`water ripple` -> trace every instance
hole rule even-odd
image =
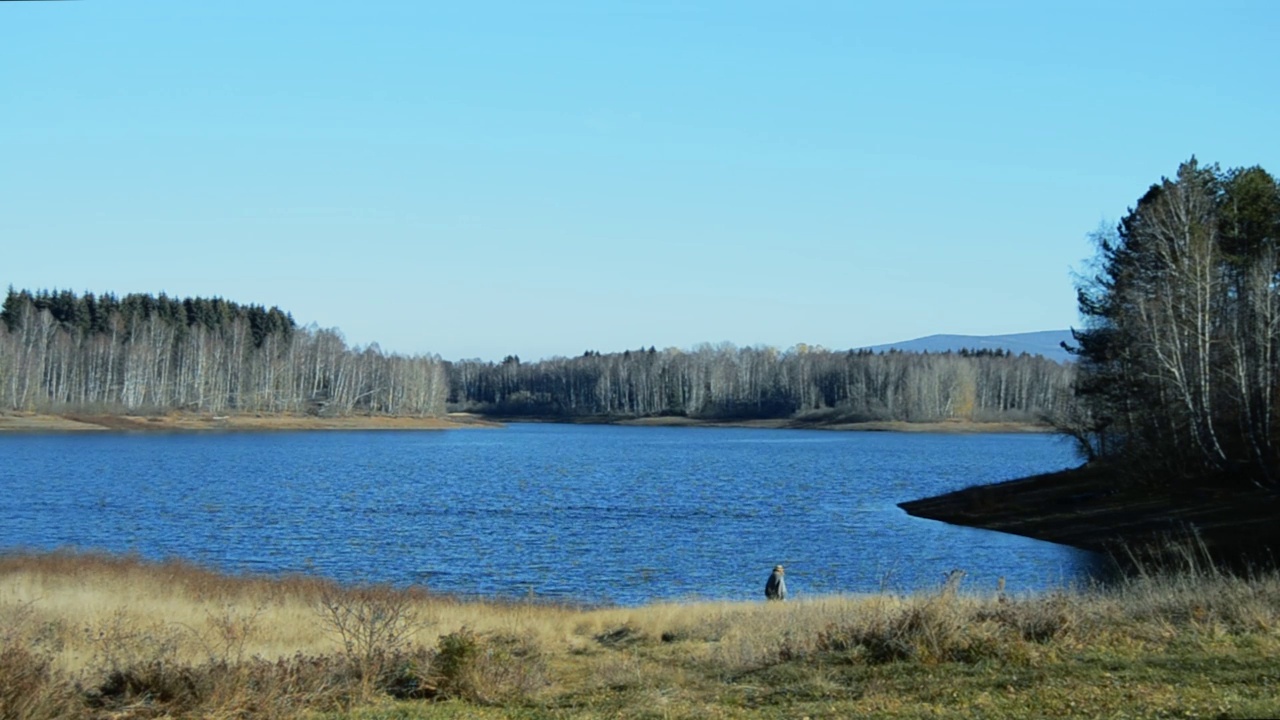
[[[505,430],[478,432],[339,432],[209,435],[108,435],[0,436],[0,548],[92,548],[158,558],[178,556],[234,572],[314,572],[346,581],[416,584],[465,595],[542,597],[629,604],[691,597],[756,599],[771,566],[786,564],[793,596],[928,587],[954,566],[969,569],[969,583],[992,587],[1004,575],[1011,590],[1048,588],[1079,579],[1092,568],[1090,555],[1047,543],[911,518],[895,506],[902,500],[1072,465],[1068,446],[1043,435],[951,435],[517,424]]]

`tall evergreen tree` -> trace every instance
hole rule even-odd
[[[1161,482],[1171,479],[1247,478],[1261,485],[1275,484],[1280,456],[1276,395],[1280,378],[1280,191],[1274,178],[1258,167],[1223,172],[1216,166],[1201,166],[1193,157],[1145,193],[1114,230],[1098,237],[1098,273],[1080,285],[1078,296],[1085,327],[1075,333],[1081,368],[1075,391],[1089,418],[1079,436],[1093,454],[1110,459],[1139,479]]]

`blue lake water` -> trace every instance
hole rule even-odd
[[[227,571],[318,574],[349,582],[387,582],[467,595],[524,596],[627,605],[674,598],[757,599],[772,566],[783,563],[792,597],[888,589],[907,591],[933,586],[953,567],[968,570],[967,588],[992,587],[1002,575],[1014,591],[1052,588],[1085,579],[1096,569],[1091,554],[1024,538],[908,517],[896,503],[963,487],[1077,465],[1068,444],[1050,435],[968,435],[520,424],[499,430],[176,434],[0,435],[0,550],[78,548],[188,560]]]

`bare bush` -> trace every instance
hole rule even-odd
[[[225,604],[214,610],[205,610],[205,630],[188,629],[204,649],[210,663],[238,664],[246,660],[246,648],[251,639],[257,633],[265,605],[260,604],[247,610],[232,604]]]
[[[419,610],[413,594],[384,586],[345,588],[326,586],[319,594],[315,610],[325,629],[340,641],[345,658],[359,672],[366,695],[375,690],[383,681],[388,672],[401,663],[415,635],[431,623]],[[429,662],[428,656],[421,656],[410,672],[414,675],[424,675],[428,669],[418,666]]]
[[[344,589],[330,586],[321,592],[316,611],[326,629],[339,639],[348,658],[358,663],[367,663],[382,655],[390,654],[406,648],[415,633],[424,627],[425,621],[415,608],[410,595],[381,586]]]
[[[104,623],[84,628],[86,639],[92,650],[93,659],[92,666],[107,677],[145,666],[165,667],[175,665],[185,637],[180,628],[161,622],[152,622],[141,625],[122,609],[115,611]]]

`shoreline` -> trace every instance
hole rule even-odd
[[[961,489],[953,492],[902,502],[897,505],[910,515],[951,524],[1010,533],[1124,558],[1137,555],[1144,559],[1169,555],[1202,555],[1232,565],[1255,562],[1275,563],[1271,548],[1280,548],[1280,530],[1274,520],[1280,508],[1280,494],[1244,487],[1192,487],[1145,488],[1120,484],[1108,467],[1085,465],[1071,469]]]
[[[317,430],[438,430],[498,428],[503,424],[463,413],[452,413],[443,417],[423,417],[368,415],[324,417],[308,415],[253,413],[221,415],[175,412],[158,415],[127,415],[104,413],[68,413],[0,412],[0,433],[29,433],[134,432],[165,433],[310,431]]]
[[[615,425],[641,427],[697,427],[819,430],[847,432],[899,432],[965,434],[1008,433],[1043,433],[1054,432],[1050,426],[1031,423],[1005,422],[983,422],[964,420],[950,420],[927,422],[885,421],[840,422],[812,421],[788,418],[728,420],[691,418],[684,416],[663,416],[636,418],[625,417],[593,416],[569,418],[494,416],[487,419],[503,424],[528,423],[599,425]]]
[[[48,413],[0,411],[0,433],[153,432],[249,432],[335,430],[442,430],[503,427],[515,423],[546,423],[632,426],[639,427],[706,427],[770,429],[797,429],[862,432],[893,432],[967,434],[1053,432],[1048,426],[1029,423],[953,420],[930,422],[880,421],[852,422],[818,422],[783,418],[773,419],[717,420],[672,416],[637,418],[597,416],[565,418],[484,416],[458,412],[439,417],[364,415],[325,417],[311,415],[256,413],[216,415],[209,413],[176,412],[144,415],[75,412]]]

